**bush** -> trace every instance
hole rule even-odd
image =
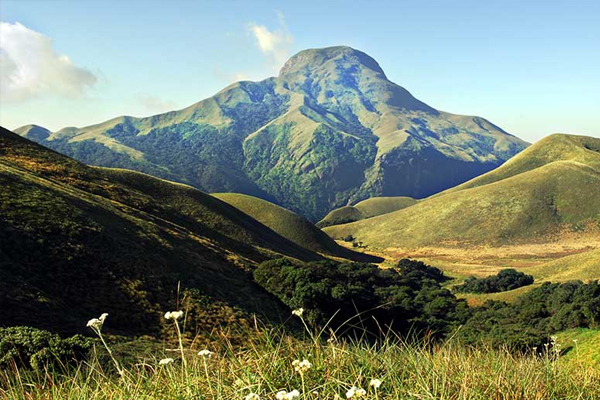
[[[305,308],[306,317],[312,322],[321,326],[329,322],[331,328],[336,329],[343,326],[353,332],[351,325],[374,333],[381,328],[390,328],[397,332],[406,332],[412,328],[422,332],[428,330],[440,335],[450,331],[456,324],[465,319],[467,312],[465,302],[456,299],[448,290],[441,287],[439,282],[445,278],[440,270],[412,260],[402,260],[396,269],[381,269],[373,264],[355,263],[339,263],[332,261],[302,263],[286,259],[279,259],[262,263],[255,271],[254,275],[257,282],[291,308]],[[352,324],[344,324],[349,320]],[[360,313],[360,319],[355,317]]]
[[[30,367],[34,369],[39,369],[52,364],[61,365],[84,359],[93,345],[93,339],[78,335],[63,339],[59,336],[47,331],[25,326],[17,326],[6,328],[0,328],[0,366],[6,368],[13,362],[22,367]]]
[[[487,293],[492,293],[506,291],[516,289],[520,287],[532,284],[534,280],[533,276],[511,269],[503,269],[498,274],[481,279],[473,277],[470,277],[465,280],[464,284],[454,287],[454,292]]]
[[[526,350],[534,346],[540,346],[547,342],[549,335],[568,329],[577,328],[598,328],[600,324],[600,286],[597,281],[586,284],[579,281],[561,283],[545,283],[520,297],[516,304],[510,304],[494,301],[488,301],[481,307],[473,308],[472,316],[460,331],[460,335],[468,343],[476,343],[484,341],[496,346],[507,345],[516,349]]]

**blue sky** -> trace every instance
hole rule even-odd
[[[363,51],[376,58],[390,79],[408,89],[412,94],[435,108],[455,113],[482,116],[525,140],[534,141],[553,132],[567,132],[600,137],[600,1],[540,1],[510,0],[498,1],[280,1],[112,0],[0,0],[0,47],[1,91],[0,124],[11,129],[32,122],[55,130],[65,126],[85,126],[121,115],[144,116],[184,107],[210,96],[237,79],[259,80],[276,74],[284,60],[301,49],[345,44]]]

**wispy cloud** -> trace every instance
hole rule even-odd
[[[174,102],[155,96],[145,93],[138,93],[137,100],[139,103],[143,112],[151,114],[158,114],[174,110],[178,107]]]
[[[4,102],[14,102],[28,100],[43,94],[51,94],[69,97],[77,97],[82,95],[88,87],[92,86],[97,82],[98,78],[88,70],[74,65],[68,56],[59,54],[54,49],[52,39],[26,27],[19,23],[0,22],[0,62],[2,66],[0,70],[0,99]]]
[[[294,40],[285,22],[283,13],[277,13],[279,26],[276,30],[271,30],[265,26],[254,23],[250,23],[248,28],[250,33],[255,37],[256,44],[267,60],[272,68],[279,69],[291,55],[291,50]]]

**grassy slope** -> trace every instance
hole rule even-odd
[[[418,202],[414,198],[398,196],[400,197],[374,197],[360,202],[354,205],[357,209],[361,211],[366,218],[370,218],[406,208],[417,203]]]
[[[0,182],[3,189],[0,193],[0,256],[3,278],[0,282],[1,325],[25,324],[66,332],[81,331],[86,327],[80,322],[104,311],[115,316],[111,325],[118,331],[133,333],[154,332],[160,329],[161,311],[175,308],[177,284],[198,289],[218,304],[276,317],[281,306],[254,283],[247,271],[254,264],[281,254],[307,260],[321,259],[317,255],[289,241],[235,208],[197,190],[128,171],[89,167],[34,144],[2,129],[0,133]]]
[[[324,227],[352,222],[400,210],[415,204],[418,201],[412,198],[399,196],[400,197],[374,197],[360,202],[352,206],[345,206],[332,211],[323,218],[317,225],[319,227]]]
[[[541,141],[497,170],[476,179],[481,182],[489,179],[491,183],[479,185],[469,183],[461,190],[452,190],[425,200],[405,209],[381,216],[340,226],[329,227],[324,230],[335,239],[350,234],[367,244],[380,247],[406,247],[448,243],[475,244],[504,244],[553,240],[564,230],[597,229],[600,218],[600,203],[594,200],[600,197],[600,139],[554,135]],[[519,167],[520,173],[514,173],[515,165],[529,165],[530,169]],[[533,168],[545,159],[538,154],[545,155],[546,164]],[[533,161],[529,160],[528,154],[532,154]],[[560,153],[554,153],[556,147]]]
[[[337,257],[366,262],[378,262],[382,260],[377,257],[372,257],[365,254],[354,252],[339,245],[332,239],[306,219],[290,211],[271,203],[261,199],[247,195],[231,193],[222,193],[220,194],[213,194],[213,196],[235,207],[243,212],[259,221],[282,236],[303,247],[312,251]]]
[[[531,269],[531,273],[544,280],[551,281],[580,280],[586,281],[593,280],[600,280],[600,249],[590,251],[561,258],[535,267]]]

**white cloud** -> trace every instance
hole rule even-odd
[[[285,23],[283,14],[278,13],[279,28],[275,30],[269,30],[266,26],[253,23],[249,24],[249,30],[256,40],[256,43],[259,49],[265,56],[270,64],[275,68],[280,68],[291,55],[291,50],[294,40]]]
[[[166,112],[176,110],[177,106],[174,102],[162,99],[159,97],[151,95],[145,93],[141,93],[137,95],[137,99],[142,108],[144,112],[152,114],[158,114]]]
[[[74,65],[68,56],[59,54],[54,49],[52,39],[30,29],[19,23],[0,22],[0,97],[3,102],[15,102],[27,100],[46,94],[51,94],[69,97],[79,97],[98,80],[96,76],[86,69]]]

